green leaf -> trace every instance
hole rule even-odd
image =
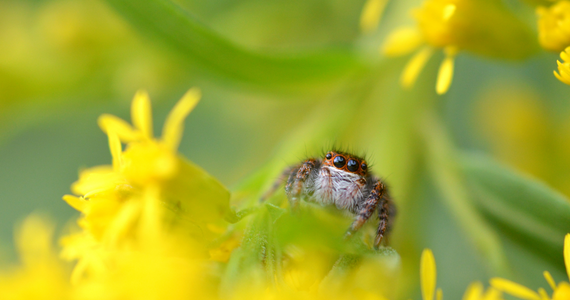
[[[463,154],[461,160],[462,166],[471,184],[473,192],[476,196],[476,204],[478,209],[493,222],[502,233],[564,269],[562,252],[564,236],[570,232],[570,202],[566,197],[534,179],[519,174],[482,155],[470,154]]]
[[[356,54],[350,49],[326,49],[309,53],[274,54],[257,53],[239,46],[233,43],[214,32],[176,4],[168,0],[107,0],[107,2],[126,18],[136,28],[144,33],[160,39],[168,45],[182,53],[184,58],[222,76],[265,85],[277,85],[281,86],[295,84],[307,85],[317,82],[328,82],[344,78],[351,73],[360,69],[364,66],[357,58]]]
[[[287,210],[283,208],[279,207],[268,202],[267,203],[266,201],[265,206],[268,212],[272,222],[275,223]]]

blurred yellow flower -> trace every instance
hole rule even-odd
[[[557,61],[558,67],[558,72],[554,71],[555,77],[565,84],[570,84],[570,1],[557,1],[554,5],[547,7],[539,6],[537,9],[539,42],[542,47],[547,50],[556,51],[560,52],[560,56],[563,62]]]
[[[490,280],[491,285],[495,288],[499,290],[521,299],[536,300],[561,300],[570,299],[570,284],[567,282],[562,282],[557,285],[551,275],[548,271],[544,271],[543,275],[553,291],[552,299],[543,288],[538,288],[538,293],[524,286],[506,279],[500,278],[494,278]],[[570,234],[567,234],[564,239],[564,260],[568,276],[570,280]]]
[[[570,1],[560,1],[549,7],[540,6],[536,9],[538,17],[538,32],[540,45],[545,49],[558,52],[563,51],[566,47],[570,46]]]
[[[387,37],[382,49],[385,56],[397,56],[407,54],[424,45],[410,60],[403,71],[401,78],[401,84],[405,87],[412,87],[419,74],[433,53],[435,49],[443,49],[445,57],[439,68],[436,86],[436,93],[441,94],[446,93],[450,86],[453,78],[455,56],[461,51],[466,51],[485,56],[504,59],[520,59],[526,57],[535,51],[532,36],[528,28],[496,1],[484,0],[426,0],[421,7],[412,11],[417,23],[417,27],[402,27],[395,30]]]
[[[53,225],[44,219],[36,215],[30,215],[24,221],[15,235],[19,255],[22,266],[11,270],[0,270],[0,298],[4,300],[19,299],[70,299],[69,286],[66,274],[66,269],[59,259],[52,246],[53,232]]]

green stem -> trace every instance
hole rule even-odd
[[[443,127],[434,112],[427,110],[420,122],[420,133],[423,137],[426,146],[427,156],[426,161],[428,169],[432,175],[444,201],[457,221],[489,263],[494,273],[505,275],[509,273],[509,267],[499,238],[481,216],[472,204],[462,170],[459,165],[457,154]]]
[[[355,52],[350,49],[327,49],[311,52],[272,55],[265,53],[258,53],[239,46],[214,32],[176,4],[168,0],[107,0],[107,2],[126,18],[133,26],[142,32],[158,38],[171,47],[179,51],[186,60],[193,63],[197,63],[206,69],[222,76],[258,84],[280,86],[296,84],[303,86],[318,82],[329,82],[344,78],[349,74],[364,68],[363,64],[359,60]]]

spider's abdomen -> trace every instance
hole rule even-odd
[[[307,200],[316,202],[323,205],[335,205],[338,209],[345,210],[355,213],[359,204],[364,196],[363,192],[365,188],[366,182],[365,178],[357,174],[352,173],[337,169],[333,167],[323,166],[315,177],[312,185],[307,187],[307,194],[313,194]]]

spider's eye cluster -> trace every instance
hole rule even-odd
[[[333,162],[335,167],[340,168],[341,168],[345,165],[346,161],[344,157],[340,156],[336,156]]]
[[[325,154],[326,164],[327,165],[336,167],[338,169],[343,169],[349,172],[362,174],[366,174],[368,166],[364,160],[361,160],[350,155],[346,155],[332,151]]]
[[[354,172],[358,170],[359,166],[358,167],[358,162],[356,160],[350,159],[347,163],[347,169],[352,172]]]

